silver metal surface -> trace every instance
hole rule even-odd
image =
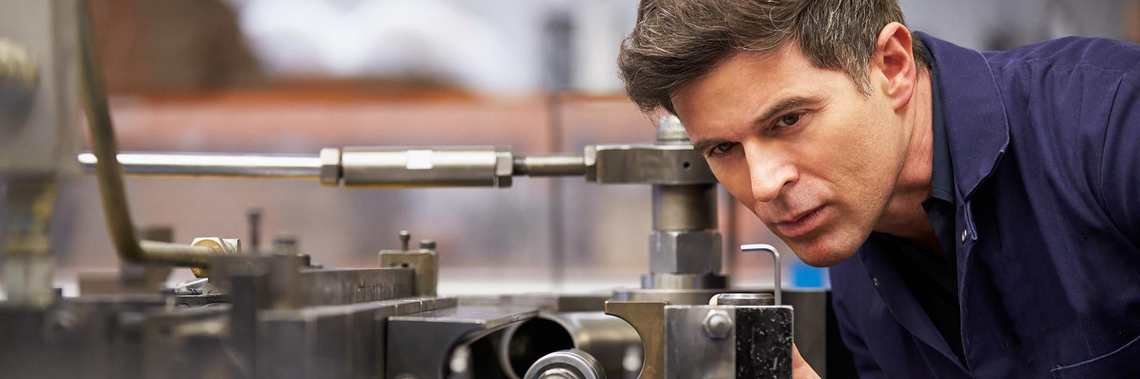
[[[721,339],[725,338],[732,333],[733,325],[731,317],[728,313],[722,310],[709,310],[702,322],[706,335],[710,338],[717,339]]]
[[[321,157],[301,155],[263,155],[241,154],[123,152],[116,155],[124,174],[135,176],[193,177],[238,177],[300,179],[324,179],[322,175],[324,168]],[[77,159],[85,173],[94,172],[98,159],[92,152],[79,153]]]
[[[710,299],[717,294],[725,291],[725,288],[687,289],[667,289],[623,288],[614,291],[613,299],[621,301],[654,301],[667,302],[673,305],[701,305],[708,304]]]
[[[779,253],[774,246],[767,244],[748,244],[744,245],[741,245],[741,251],[745,253],[756,252],[765,252],[771,254],[773,258],[775,305],[782,305],[782,286],[781,275],[782,267]]]
[[[344,186],[349,187],[509,187],[511,183],[513,160],[511,153],[492,147],[470,147],[407,149],[364,147],[345,147],[341,154],[341,170]]]
[[[594,145],[585,147],[585,161],[587,168],[587,180],[603,184],[657,184],[664,185],[713,184],[717,182],[704,157],[691,146],[682,144],[672,145],[637,144],[635,145]]]
[[[647,274],[641,276],[641,285],[643,289],[660,290],[688,290],[692,289],[713,290],[723,290],[728,287],[728,277],[724,275],[714,274]]]
[[[766,293],[723,293],[715,296],[711,305],[725,305],[748,306],[763,306],[774,305],[774,296]]]
[[[592,354],[610,377],[622,378],[627,377],[637,377],[641,367],[641,342],[636,330],[622,319],[596,311],[587,312],[577,311],[554,313],[541,312],[538,318],[529,320],[507,329],[503,334],[503,342],[500,347],[500,360],[507,369],[505,373],[511,378],[520,378],[527,369],[531,368],[534,362],[545,354],[560,350],[573,348]],[[630,356],[639,363],[632,370],[626,370],[624,361]]]
[[[736,334],[732,328],[735,315],[721,308],[710,306],[671,306],[665,306],[665,343],[666,349],[664,353],[664,378],[736,378],[735,365],[736,343]],[[718,338],[710,338],[705,326],[707,319],[714,314],[729,327],[717,332],[721,334]]]
[[[702,185],[654,185],[652,191],[654,230],[701,230],[717,228],[717,196],[716,185],[712,184]]]
[[[526,373],[522,378],[526,379],[606,379],[606,374],[597,360],[587,352],[576,349],[570,349],[551,353],[539,359]]]
[[[595,357],[608,376],[616,378],[634,377],[639,373],[642,350],[641,342],[636,330],[626,322],[616,317],[607,315],[601,312],[565,312],[548,316],[565,326],[570,333],[575,343],[575,348],[586,352]],[[625,361],[630,359],[630,354],[639,364],[631,370],[626,368]]]
[[[325,186],[338,186],[342,176],[341,163],[341,154],[340,149],[334,148],[323,148],[319,154],[319,176],[321,184]]]
[[[585,158],[581,155],[573,154],[567,154],[565,155],[550,155],[518,157],[514,157],[514,175],[524,175],[534,177],[565,176],[582,176],[586,174]]]
[[[721,273],[722,257],[722,239],[719,232],[711,231],[654,231],[649,235],[650,263],[649,269],[651,274],[692,274],[696,275],[717,274]]]

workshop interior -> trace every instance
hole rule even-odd
[[[675,116],[643,113],[625,97],[615,63],[618,47],[637,19],[637,0],[293,0],[0,0],[0,288],[0,377],[183,378],[792,378],[792,343],[823,379],[856,377],[834,321],[826,269],[807,266],[723,189]],[[972,48],[995,50],[1072,34],[1140,41],[1140,2],[1128,0],[905,1],[900,1],[912,27]]]

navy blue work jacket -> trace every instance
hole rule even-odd
[[[955,183],[957,279],[965,366],[959,361],[901,279],[885,248],[869,240],[854,256],[830,269],[834,304],[844,342],[853,353],[857,369],[863,378],[1140,378],[1140,84],[1140,46],[1106,39],[1064,38],[1002,52],[977,52],[919,33],[935,58],[934,74],[939,81]]]

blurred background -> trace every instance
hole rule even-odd
[[[618,46],[636,22],[636,0],[96,0],[96,24],[121,150],[315,154],[322,146],[505,145],[521,155],[577,151],[590,144],[652,142],[655,118],[643,114],[624,96],[615,63]],[[379,249],[397,247],[399,230],[438,241],[441,264],[441,292],[448,295],[559,290],[578,292],[636,285],[647,268],[647,240],[651,225],[649,186],[597,186],[581,179],[517,179],[510,189],[346,189],[321,187],[317,182],[273,180],[128,178],[131,209],[139,226],[169,226],[180,243],[198,236],[248,237],[247,212],[256,208],[262,213],[262,247],[278,235],[296,236],[301,251],[325,266],[375,266]],[[1140,2],[1133,0],[901,0],[911,27],[968,47],[991,51],[1073,34],[1140,41]],[[94,177],[74,176],[61,179],[52,230],[59,282],[73,284],[79,272],[114,271],[118,265],[106,230]],[[740,256],[740,243],[774,243],[785,251],[785,285],[826,286],[825,271],[804,266],[746,210],[722,191],[720,229],[726,237],[726,266],[738,286],[771,283],[771,262],[762,256]],[[190,278],[188,270],[175,273],[176,280]]]

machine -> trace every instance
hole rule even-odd
[[[774,289],[733,289],[721,266],[724,245],[717,228],[716,179],[676,118],[661,119],[656,142],[636,145],[593,145],[575,153],[521,157],[502,147],[336,147],[308,156],[118,152],[93,40],[87,1],[17,1],[0,3],[0,16],[31,10],[44,17],[0,28],[0,92],[30,97],[66,94],[69,88],[82,89],[93,151],[77,155],[84,170],[97,176],[108,228],[120,259],[127,265],[116,285],[98,295],[63,297],[51,285],[50,247],[45,244],[43,199],[52,195],[50,175],[26,176],[25,172],[54,172],[55,157],[33,157],[2,166],[10,184],[8,220],[13,220],[5,252],[5,286],[9,300],[0,304],[0,371],[6,377],[209,378],[381,378],[404,379],[457,378],[791,378],[792,342],[824,377],[842,377],[843,354],[834,330],[827,291],[780,291],[778,253],[769,245],[745,245],[741,249],[772,254],[778,274]],[[459,298],[438,296],[440,254],[430,239],[413,245],[411,233],[401,233],[399,247],[378,250],[374,268],[342,269],[313,265],[317,252],[301,252],[288,240],[281,240],[269,251],[244,248],[239,238],[204,236],[184,245],[172,242],[160,231],[139,231],[131,219],[122,175],[257,177],[309,180],[331,187],[509,187],[516,177],[580,176],[599,185],[651,185],[653,230],[649,237],[649,266],[640,287],[601,294],[539,294]],[[168,289],[158,285],[172,267],[191,267],[199,278]],[[45,134],[24,141],[75,148],[55,138],[67,120],[55,120]],[[45,43],[66,54],[28,58],[19,46]],[[75,107],[66,95],[41,100],[59,107]],[[74,68],[81,85],[64,80]],[[46,19],[52,27],[35,29],[31,26]],[[5,119],[26,120],[27,116],[4,114]]]

